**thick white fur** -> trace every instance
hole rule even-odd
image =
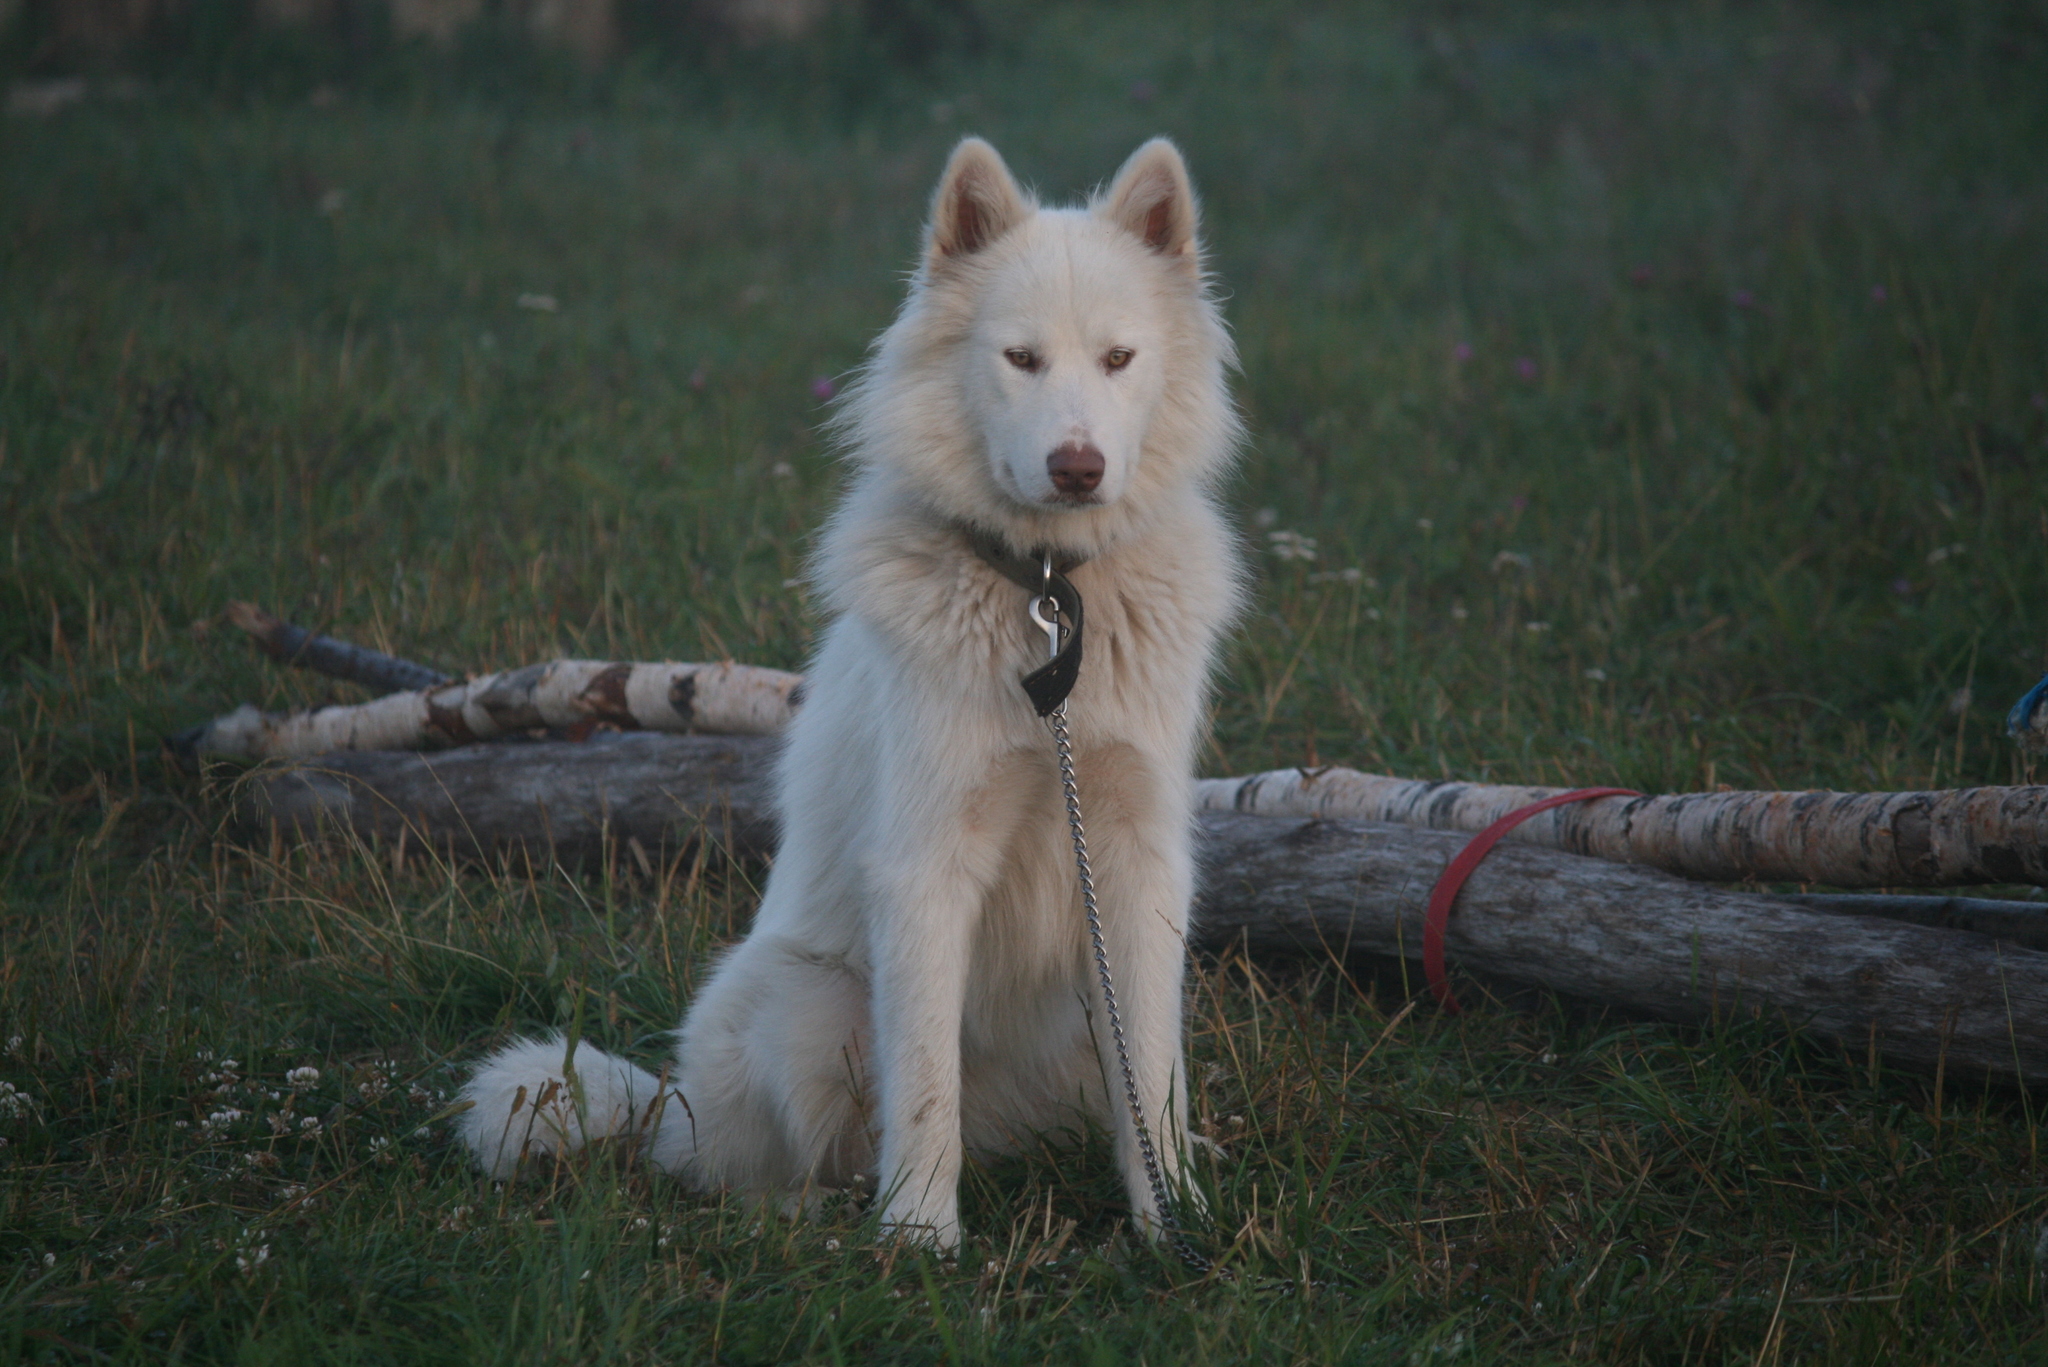
[[[833,613],[779,767],[783,842],[752,931],[719,962],[685,1018],[669,1083],[583,1045],[565,1082],[563,1042],[517,1042],[485,1061],[467,1086],[463,1133],[486,1171],[508,1177],[524,1153],[573,1148],[586,1135],[637,1133],[654,1163],[703,1187],[746,1190],[794,1208],[820,1189],[877,1181],[885,1226],[901,1236],[954,1247],[962,1153],[996,1154],[1095,1122],[1112,1133],[1134,1210],[1148,1233],[1159,1227],[1122,1095],[1085,934],[1049,735],[1017,684],[1046,648],[1026,619],[1026,594],[971,553],[963,526],[995,534],[1020,554],[1044,545],[1090,558],[1070,575],[1086,603],[1085,660],[1068,708],[1107,940],[1140,1094],[1171,1182],[1179,1178],[1186,1146],[1182,1019],[1184,936],[1192,887],[1190,784],[1213,652],[1241,597],[1233,538],[1211,497],[1241,435],[1225,384],[1233,349],[1201,269],[1194,198],[1179,153],[1163,139],[1145,144],[1086,208],[1042,208],[1020,191],[992,147],[969,138],[947,166],[907,301],[844,402],[838,424],[856,476],[824,535],[812,571]],[[1061,497],[1045,468],[1049,452],[1075,441],[1103,452],[1103,478],[1092,498]],[[551,1114],[529,1104],[554,1082]]]

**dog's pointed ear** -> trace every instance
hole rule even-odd
[[[1150,140],[1135,151],[1120,170],[1096,210],[1140,239],[1150,249],[1166,257],[1184,259],[1192,266],[1197,256],[1198,211],[1191,184],[1182,156],[1172,142],[1162,137]]]
[[[986,248],[1028,216],[1032,209],[997,151],[982,138],[968,137],[959,144],[951,156],[934,197],[926,239],[926,262],[936,265],[943,260],[969,256]]]

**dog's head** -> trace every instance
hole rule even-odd
[[[1021,190],[992,146],[970,137],[955,150],[935,192],[922,258],[907,301],[849,400],[847,419],[857,454],[888,464],[916,496],[954,518],[987,524],[993,509],[1016,540],[1093,549],[1148,498],[1177,483],[1207,484],[1228,459],[1238,431],[1222,380],[1233,354],[1202,271],[1196,203],[1182,157],[1170,142],[1158,138],[1137,149],[1104,192],[1079,209],[1044,209]]]

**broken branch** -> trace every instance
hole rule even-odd
[[[272,660],[387,692],[427,689],[450,682],[452,677],[428,666],[309,631],[270,614],[255,604],[235,600],[227,605],[226,613],[231,623],[250,635]]]

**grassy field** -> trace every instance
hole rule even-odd
[[[1196,966],[1193,1049],[1220,1253],[1247,1279],[1203,1283],[1131,1242],[1100,1147],[973,1172],[957,1262],[878,1247],[858,1211],[791,1226],[603,1159],[503,1190],[470,1174],[438,1122],[461,1063],[512,1028],[559,1024],[654,1059],[708,958],[751,914],[751,873],[682,864],[655,878],[487,875],[363,851],[234,848],[206,791],[160,758],[159,737],[248,700],[275,707],[353,695],[265,665],[220,617],[234,597],[457,671],[570,655],[802,663],[817,620],[792,582],[837,481],[821,400],[891,313],[927,190],[955,137],[985,133],[1048,195],[1082,192],[1154,131],[1179,138],[1196,174],[1243,359],[1252,444],[1231,495],[1263,568],[1217,693],[1212,774],[1320,758],[1387,772],[1641,787],[1939,787],[2027,777],[1999,722],[2048,654],[2048,17],[2010,6],[1070,7],[1005,18],[987,50],[888,72],[827,49],[554,76],[526,97],[459,65],[380,66],[313,89],[178,78],[0,127],[0,1358],[26,1362],[1175,1362],[2030,1363],[2048,1360],[2048,1180],[2029,1098],[1866,1067],[1751,1020],[1686,1031],[1544,1001],[1446,1019],[1324,964],[1275,978],[1236,962]]]

